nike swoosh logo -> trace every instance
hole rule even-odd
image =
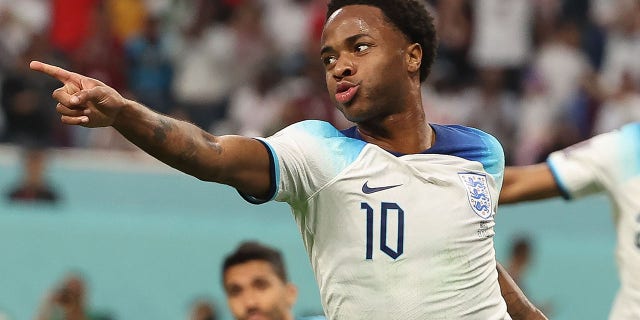
[[[362,192],[366,194],[370,194],[386,190],[394,188],[402,185],[402,184],[386,186],[378,187],[369,187],[368,184],[368,180],[362,187]]]

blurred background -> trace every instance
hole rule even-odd
[[[318,292],[299,234],[286,205],[274,203],[255,207],[244,202],[232,188],[202,182],[181,174],[139,152],[109,128],[91,130],[60,125],[50,94],[60,84],[28,70],[29,60],[41,60],[95,77],[155,110],[193,122],[212,133],[266,136],[301,119],[323,119],[343,129],[351,125],[334,109],[326,93],[319,55],[319,43],[327,0],[0,0],[0,211],[0,319],[34,319],[43,304],[72,273],[87,295],[89,305],[107,319],[187,319],[192,305],[198,298],[213,302],[221,319],[230,319],[220,282],[220,265],[224,256],[244,239],[256,239],[283,249],[293,279],[302,293],[295,309],[298,315],[322,313]],[[640,1],[630,0],[426,0],[435,16],[440,39],[438,54],[432,73],[423,86],[424,107],[431,122],[445,124],[456,123],[477,127],[496,136],[504,146],[507,163],[522,165],[543,161],[549,153],[640,118]],[[615,236],[606,198],[593,197],[570,204],[557,200],[501,207],[497,218],[496,255],[520,283],[526,293],[554,319],[605,319],[618,286],[613,255]]]

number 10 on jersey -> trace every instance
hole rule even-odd
[[[382,202],[380,206],[380,211],[376,212],[372,206],[365,202],[361,202],[361,209],[366,211],[366,260],[372,260],[373,256],[374,223],[374,219],[379,218],[380,220],[380,233],[378,237],[380,240],[380,250],[392,258],[395,259],[402,255],[403,251],[404,227],[404,210],[396,203]],[[395,213],[397,216],[397,228],[395,250],[387,245],[389,231],[388,227],[389,223],[389,217]]]

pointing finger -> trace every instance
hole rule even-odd
[[[69,81],[76,82],[80,81],[79,75],[75,73],[66,70],[59,67],[37,61],[32,61],[30,64],[30,68],[35,71],[38,71],[46,74],[64,83],[71,82]]]

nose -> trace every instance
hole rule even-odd
[[[247,316],[260,312],[260,309],[257,300],[254,295],[249,294],[244,296],[243,300],[244,314]]]
[[[246,308],[248,309],[252,309],[256,307],[257,307],[258,303],[257,295],[251,292],[247,292],[243,295],[242,300]]]
[[[335,66],[333,70],[335,79],[341,79],[345,77],[354,75],[356,71],[355,65],[352,60],[344,58],[342,58],[337,61]]]

